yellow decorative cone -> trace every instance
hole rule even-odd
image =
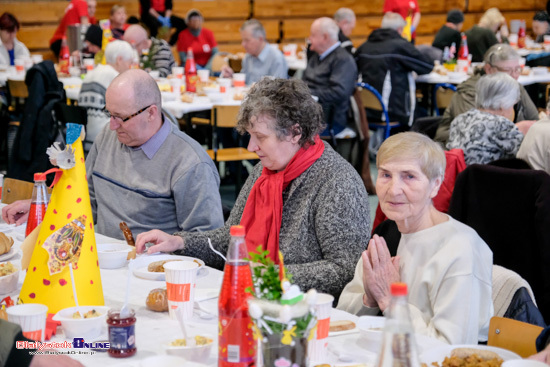
[[[76,289],[79,305],[104,305],[104,301],[95,239],[93,219],[87,182],[84,155],[80,136],[69,145],[69,131],[66,145],[74,150],[75,167],[64,170],[59,181],[55,184],[30,262],[19,298],[25,303],[38,303],[47,305],[51,314],[65,308],[75,306],[70,273],[71,259],[76,263],[73,267]],[[70,129],[80,125],[68,124]]]

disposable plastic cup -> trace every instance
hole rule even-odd
[[[198,270],[198,264],[191,261],[172,261],[164,264],[165,274],[166,279],[169,314],[172,319],[177,319],[175,312],[179,306],[182,308],[183,319],[191,319],[193,315],[193,311],[196,275]]]
[[[330,323],[330,316],[334,297],[328,294],[320,293],[314,306],[317,318],[317,325],[314,337],[309,343],[308,350],[309,360],[318,362],[325,361],[328,355],[328,338]]]
[[[203,82],[208,82],[210,73],[210,71],[206,69],[201,69],[203,70],[198,70],[197,73],[200,81]]]
[[[182,79],[178,78],[171,78],[169,80],[172,90],[173,93],[181,94]]]
[[[48,308],[47,306],[40,304],[22,304],[7,308],[8,321],[21,325],[23,336],[29,339],[43,342],[46,324],[46,319]]]
[[[15,58],[14,62],[17,74],[18,73],[24,73],[25,69],[25,60],[23,59],[18,59],[20,58],[16,59]]]
[[[220,91],[221,93],[225,93],[228,92],[228,91],[231,86],[231,84],[232,80],[227,78],[220,78],[217,80],[219,87],[220,85]]]
[[[83,62],[87,71],[89,71],[93,70],[95,66],[94,61],[95,60],[90,58],[88,59],[84,59]]]
[[[234,73],[233,76],[233,86],[237,88],[240,87],[244,87],[245,85],[246,74],[242,73]]]
[[[183,78],[184,68],[182,67],[172,67],[172,75],[176,78],[182,79]]]

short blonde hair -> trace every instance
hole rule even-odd
[[[498,26],[505,22],[505,18],[497,8],[490,8],[484,13],[479,22],[479,25],[485,28],[490,28],[488,29],[494,30],[498,29]]]
[[[395,160],[416,160],[418,163],[422,172],[426,175],[431,182],[438,178],[444,179],[446,164],[446,159],[444,151],[439,144],[435,142],[425,135],[415,132],[404,132],[391,136],[385,140],[378,150],[376,162],[377,168],[387,162]]]

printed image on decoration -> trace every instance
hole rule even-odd
[[[75,306],[71,282],[70,267],[73,269],[75,285],[79,305],[104,305],[104,300],[94,232],[94,227],[86,174],[84,155],[82,144],[84,130],[81,125],[67,124],[66,148],[62,150],[58,143],[47,150],[51,163],[59,167],[43,173],[56,172],[52,194],[35,244],[19,298],[24,303],[39,303],[48,306],[48,313],[56,313],[62,309]]]
[[[256,365],[271,367],[304,367],[308,365],[308,342],[313,336],[315,332],[316,318],[313,307],[316,301],[317,293],[314,289],[304,294],[297,285],[291,283],[293,277],[285,272],[283,257],[279,250],[279,271],[275,266],[274,262],[268,256],[269,251],[262,251],[261,245],[254,253],[250,252],[250,261],[260,264],[254,267],[252,276],[253,280],[255,296],[249,299],[249,313],[255,324],[255,336],[260,339],[261,349],[258,353]]]

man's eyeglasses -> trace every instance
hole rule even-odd
[[[502,68],[495,65],[490,65],[495,68],[500,72],[503,72],[509,74],[520,74],[522,70],[522,67],[520,66],[512,68]]]
[[[135,113],[125,118],[124,118],[117,116],[112,115],[108,110],[104,109],[103,111],[105,114],[109,119],[112,118],[118,122],[119,123],[123,123],[142,113],[152,106],[154,105],[150,105],[141,109]]]

